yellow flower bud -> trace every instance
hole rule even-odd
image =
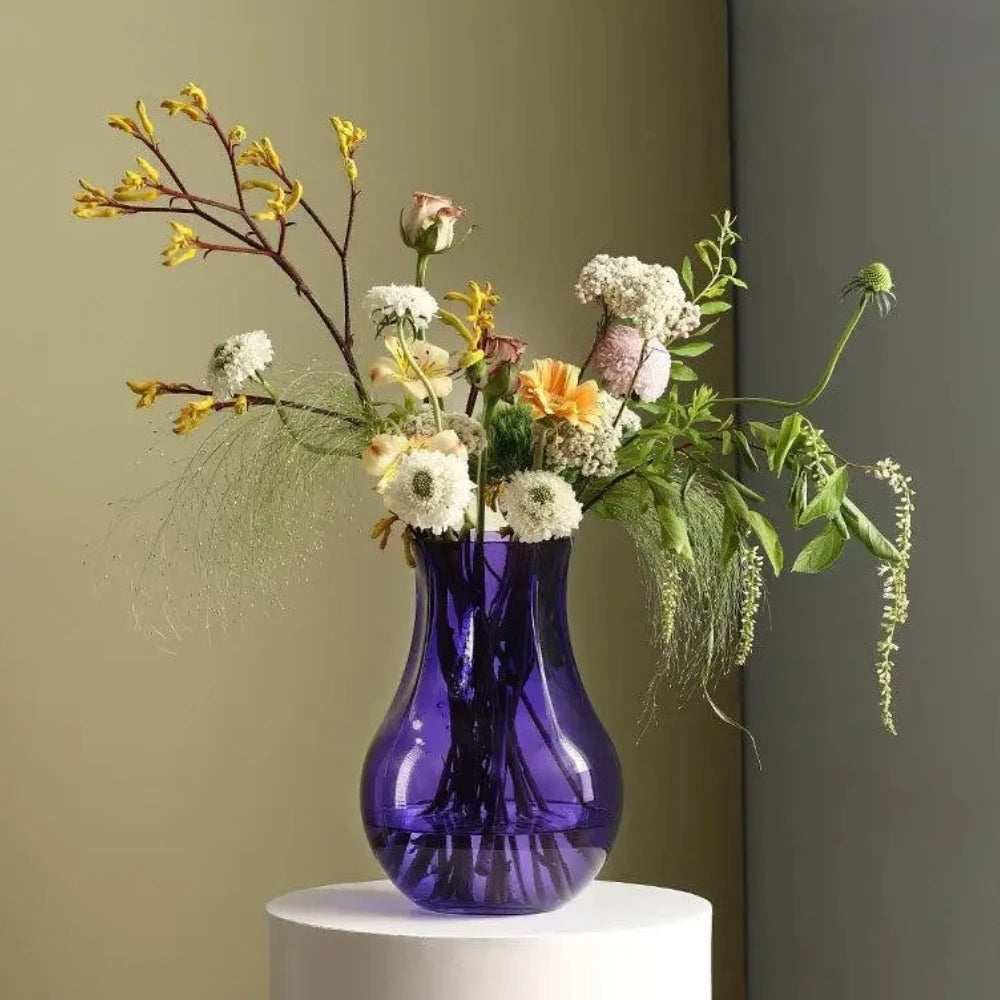
[[[182,407],[174,421],[173,432],[181,435],[186,434],[198,427],[215,405],[213,397],[209,396],[194,402],[189,403]]]
[[[162,262],[163,266],[170,267],[177,266],[191,259],[197,255],[197,248],[190,247],[180,253],[170,257]]]
[[[154,184],[159,182],[160,178],[159,172],[143,157],[137,157],[136,160],[139,167]]]
[[[233,409],[235,414],[242,415],[247,412],[249,404],[246,396],[241,394],[236,398]]]
[[[208,103],[204,91],[193,82],[189,82],[181,91],[181,94],[190,97],[193,104],[202,111],[208,111]]]
[[[138,190],[123,188],[117,188],[114,193],[116,200],[124,202],[143,202],[155,200],[160,196],[160,192],[154,189],[144,189]]]
[[[153,123],[149,117],[144,103],[140,98],[136,104],[136,111],[140,121],[148,137],[151,141],[155,140],[155,135]]]
[[[277,195],[282,189],[276,182],[259,179],[248,179],[241,181],[240,186],[242,190],[266,190]]]
[[[247,134],[245,128],[241,125],[236,125],[228,132],[228,141],[231,146],[235,146],[244,142]]]
[[[286,213],[289,212],[297,206],[301,200],[304,192],[303,184],[297,179],[293,181],[292,188],[290,192],[290,198],[285,208]]]
[[[107,122],[110,127],[120,130],[130,135],[138,137],[140,135],[139,128],[135,121],[125,116],[114,114],[108,116]]]
[[[270,139],[266,136],[260,141],[264,150],[268,165],[276,171],[280,170],[280,159]]]
[[[107,196],[105,190],[92,184],[85,179],[81,178],[77,181],[84,191],[96,196],[102,197],[102,198]],[[75,197],[79,198],[83,197],[78,193]]]
[[[474,349],[466,351],[460,355],[457,361],[458,368],[465,369],[477,364],[485,358],[485,352],[480,349]]]
[[[125,383],[131,391],[140,397],[136,403],[136,408],[146,408],[151,406],[163,388],[163,384],[160,380],[132,381],[130,380]]]

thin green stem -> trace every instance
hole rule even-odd
[[[538,438],[535,444],[532,469],[541,470],[544,466],[545,453],[549,430],[546,426],[540,424]]]
[[[426,275],[430,258],[429,254],[418,253],[416,268],[415,282],[418,287],[425,287]]]
[[[489,430],[493,414],[498,400],[491,396],[484,398],[484,405],[481,415],[481,419],[485,434],[484,443],[478,457],[477,476],[477,519],[476,524],[477,538],[480,543],[485,539],[486,484],[489,461]]]
[[[843,351],[865,312],[869,300],[867,296],[862,296],[856,308],[845,326],[823,373],[814,389],[802,399],[789,401],[765,397],[722,397],[715,401],[721,404],[755,404],[768,405],[785,409],[799,409],[809,406],[819,398],[829,383]]]
[[[439,400],[432,387],[429,379],[425,372],[416,363],[405,335],[402,319],[397,324],[397,338],[405,360],[423,385],[425,389],[433,411],[436,430],[440,433],[444,428],[442,414]]]

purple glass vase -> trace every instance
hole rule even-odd
[[[528,544],[488,537],[483,541],[416,541],[416,616],[409,658],[395,698],[367,754],[360,787],[363,819],[371,847],[390,880],[413,902],[433,911],[469,914],[521,914],[551,910],[565,903],[596,877],[614,841],[621,817],[622,785],[618,757],[583,688],[571,647],[566,610],[566,585],[571,543],[568,539]]]

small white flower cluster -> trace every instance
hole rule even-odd
[[[365,306],[374,318],[383,321],[392,321],[409,317],[416,330],[426,330],[438,312],[438,305],[434,297],[425,289],[417,286],[392,284],[371,287],[365,295]]]
[[[486,431],[479,421],[459,411],[446,411],[441,414],[444,428],[455,432],[459,440],[470,455],[478,455],[483,449],[487,440]],[[429,408],[425,408],[409,416],[403,421],[400,430],[407,436],[432,437],[436,432],[434,412]]]
[[[579,526],[583,514],[582,507],[569,483],[553,472],[539,470],[516,472],[504,486],[499,499],[500,509],[518,540],[529,543],[567,537]]]
[[[468,474],[466,455],[462,453],[457,454],[426,450],[416,450],[408,453],[400,460],[398,470],[385,489],[385,502],[388,509],[408,525],[440,534],[448,530],[461,531],[465,522],[465,512],[472,499],[475,488]]]
[[[274,357],[273,346],[266,332],[261,329],[231,336],[215,348],[207,371],[207,382],[214,398],[227,401],[237,394],[246,382],[258,373],[268,368]]]
[[[583,267],[575,289],[578,297],[585,304],[601,298],[614,318],[627,321],[648,338],[656,338],[666,342],[687,337],[700,326],[700,307],[688,301],[676,271],[668,266],[644,263],[634,256],[615,257],[600,253]]]
[[[887,731],[895,735],[896,731],[892,711],[892,677],[895,653],[899,648],[895,640],[896,629],[907,622],[909,606],[907,581],[912,544],[912,516],[915,508],[911,478],[903,473],[898,463],[887,457],[877,462],[870,471],[875,478],[887,483],[896,497],[896,522],[897,536],[895,542],[900,557],[898,563],[881,562],[876,570],[882,581],[883,610],[882,617],[882,638],[877,644],[876,670],[880,693],[882,724]]]
[[[626,406],[622,410],[622,401],[603,390],[600,395],[600,416],[595,426],[588,429],[561,421],[549,429],[545,454],[545,465],[557,472],[576,468],[585,476],[607,476],[613,474],[618,466],[617,451],[623,441],[641,428],[641,421],[638,415]]]
[[[760,608],[763,591],[763,556],[758,546],[747,544],[745,540],[741,540],[739,548],[739,575],[741,590],[741,601],[739,611],[739,632],[735,657],[735,665],[741,667],[746,664],[754,646],[757,618]]]

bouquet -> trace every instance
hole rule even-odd
[[[205,196],[186,184],[140,99],[133,116],[113,114],[107,123],[138,145],[135,163],[110,190],[81,179],[74,211],[83,220],[160,215],[169,227],[162,262],[168,269],[216,254],[238,254],[276,266],[317,319],[344,369],[337,375],[317,366],[293,372],[279,365],[270,336],[261,330],[229,335],[211,352],[204,377],[183,381],[148,379],[127,382],[142,409],[169,395],[183,398],[172,424],[177,435],[191,434],[210,421],[222,423],[173,488],[173,509],[189,515],[191,532],[213,534],[232,550],[239,524],[272,524],[287,532],[308,515],[304,497],[341,490],[344,466],[359,463],[385,508],[371,533],[383,550],[395,536],[410,563],[415,542],[506,537],[527,545],[572,536],[585,515],[620,522],[635,548],[646,589],[658,665],[647,709],[653,709],[657,684],[667,679],[680,696],[710,692],[730,669],[745,664],[752,650],[766,567],[778,575],[786,565],[783,543],[761,506],[773,484],[782,491],[791,527],[805,534],[789,567],[794,573],[817,573],[834,565],[849,542],[857,542],[876,560],[884,606],[875,662],[883,726],[894,733],[891,680],[898,628],[906,621],[913,495],[910,479],[891,458],[861,465],[842,457],[807,412],[831,382],[839,359],[866,312],[887,313],[894,303],[893,278],[884,263],[866,265],[843,288],[853,309],[814,388],[798,399],[722,396],[698,377],[698,359],[713,348],[710,333],[746,285],[738,271],[736,218],[727,210],[713,217],[714,230],[676,268],[627,256],[597,255],[581,266],[575,296],[592,311],[578,359],[527,358],[525,340],[499,325],[501,294],[482,276],[438,297],[427,284],[433,258],[467,243],[466,211],[449,197],[417,192],[400,215],[399,235],[414,254],[413,282],[369,288],[359,317],[348,264],[361,195],[358,159],[367,132],[345,118],[329,118],[346,181],[346,209],[335,225],[323,219],[308,200],[306,186],[267,136],[250,140],[242,125],[221,120],[194,82],[160,106],[217,145],[232,181],[230,193]],[[304,276],[292,255],[295,225],[316,226],[339,269],[336,313]],[[884,535],[849,494],[852,481],[862,475],[884,481],[896,499],[893,537]],[[238,486],[209,528],[186,497],[224,482]],[[379,354],[367,367],[356,357],[358,327],[369,325]],[[751,406],[759,419],[741,418]]]

